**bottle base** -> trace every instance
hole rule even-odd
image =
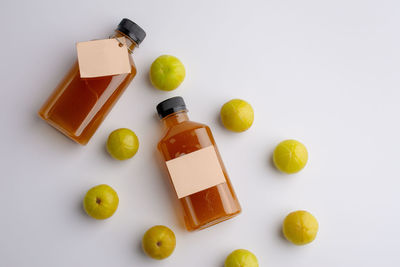
[[[196,226],[193,226],[186,224],[186,229],[191,232],[196,231],[202,230],[209,227],[225,221],[235,217],[241,213],[241,210],[237,211],[237,212],[220,217],[216,219],[211,220],[207,222],[205,222]]]
[[[38,114],[39,117],[51,126],[56,129],[67,137],[71,140],[81,145],[86,145],[88,142],[88,140],[80,140],[78,136],[72,135],[64,129],[49,119],[45,117],[46,116],[39,111]]]

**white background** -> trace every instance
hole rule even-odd
[[[234,249],[245,248],[257,255],[261,266],[399,266],[400,212],[399,208],[400,64],[400,2],[396,0],[341,0],[187,1],[111,0],[25,1],[1,0],[0,7],[1,142],[0,217],[0,266],[97,266],[223,266],[224,259]],[[160,136],[160,125],[154,113],[157,102],[181,94],[187,102],[191,119],[211,126],[244,212],[234,219],[195,233],[185,232],[175,213],[172,191],[156,157],[156,145]],[[77,145],[39,119],[36,112],[75,60],[75,42],[107,37],[123,17],[131,18],[146,30],[148,36],[134,55],[139,73],[87,146]],[[161,92],[149,85],[148,70],[153,60],[161,54],[174,54],[185,64],[187,76],[183,84],[174,92]],[[299,209],[309,210],[319,220],[320,230],[315,241],[307,246],[297,247],[284,240],[279,231],[286,213]],[[287,138],[296,138],[306,144],[310,155],[308,165],[298,174],[289,176],[278,173],[271,164],[271,154],[276,144]],[[119,193],[120,205],[114,216],[106,221],[94,221],[84,213],[81,202],[88,188],[102,183],[109,184]],[[177,246],[173,255],[165,261],[154,261],[141,252],[140,241],[145,230],[156,224],[167,225],[176,232]],[[221,106],[231,98],[242,98],[251,103],[255,111],[255,121],[251,129],[242,134],[230,133],[221,126],[218,117]],[[105,151],[105,142],[109,133],[118,127],[128,127],[136,132],[140,140],[140,150],[133,159],[123,162],[114,161]]]

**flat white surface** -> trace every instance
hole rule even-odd
[[[399,266],[400,214],[399,210],[400,92],[400,2],[396,0],[357,0],[177,1],[111,1],[107,0],[29,1],[2,0],[0,4],[1,131],[0,228],[0,266],[194,266],[223,266],[224,259],[234,249],[245,248],[254,252],[263,266]],[[187,102],[192,120],[207,123],[212,129],[243,208],[243,213],[237,218],[196,233],[187,233],[176,218],[171,189],[157,161],[156,144],[160,136],[160,125],[155,116],[155,104],[174,95],[182,95]],[[134,55],[139,74],[86,147],[75,144],[39,119],[35,113],[72,64],[75,56],[75,42],[107,37],[122,17],[129,17],[145,29],[149,35]],[[152,88],[147,77],[151,62],[160,54],[171,54],[180,58],[186,66],[188,76],[181,87],[172,92],[162,92]],[[303,208],[314,214],[321,225],[317,240],[308,246],[296,247],[281,238],[280,227],[286,213]],[[289,176],[278,173],[271,164],[271,154],[276,144],[286,138],[294,138],[306,143],[310,156],[308,166],[298,174]],[[89,187],[102,183],[110,184],[119,193],[120,205],[115,215],[107,221],[95,221],[84,214],[80,203]],[[156,224],[165,224],[176,232],[177,249],[169,259],[160,262],[149,259],[141,252],[140,241],[145,230]],[[243,98],[255,108],[255,123],[249,131],[239,134],[228,132],[219,124],[218,115],[221,104],[233,98]],[[140,140],[140,152],[132,159],[122,163],[112,160],[105,151],[105,142],[110,131],[126,126],[136,132]]]

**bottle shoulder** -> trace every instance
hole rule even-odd
[[[196,130],[201,129],[206,129],[206,131],[211,133],[209,126],[205,124],[192,121],[187,121],[180,123],[166,129],[163,133],[161,138],[160,139],[160,143],[169,139],[177,136],[181,134],[188,133],[194,134]]]
[[[130,75],[134,77],[136,75],[137,71],[137,70],[134,59],[133,58],[132,54],[129,53],[129,59],[131,68],[131,72]]]
[[[216,146],[215,142],[210,129],[207,125],[200,123],[187,121],[183,123],[178,124],[168,129],[160,140],[157,147],[158,149],[164,157],[165,160],[170,160],[183,155],[188,154],[206,147],[212,146]]]

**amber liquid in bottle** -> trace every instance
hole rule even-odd
[[[241,208],[217,148],[210,129],[207,125],[189,121],[187,111],[178,111],[167,116],[162,119],[164,126],[164,134],[158,145],[158,149],[162,155],[165,161],[171,160],[178,157],[210,146],[214,147],[225,178],[226,182],[182,198],[179,201],[183,209],[185,225],[189,231],[203,229],[210,226],[231,218],[237,215],[241,212]]]
[[[38,113],[41,118],[73,140],[83,145],[87,143],[118,99],[129,84],[136,74],[136,68],[130,52],[137,46],[128,36],[116,30],[114,37],[126,37],[127,45],[130,51],[129,55],[131,67],[131,72],[127,74],[114,75],[101,77],[89,78],[81,78],[78,63],[77,61],[41,108]]]

